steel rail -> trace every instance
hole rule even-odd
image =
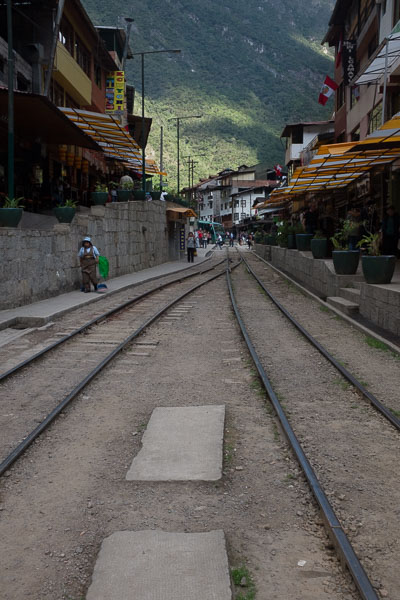
[[[263,385],[278,417],[284,432],[301,467],[309,484],[313,494],[320,507],[331,538],[341,558],[347,566],[363,600],[379,600],[377,595],[338,519],[322,487],[291,426],[259,358],[242,319],[235,299],[229,269],[226,273],[227,283],[233,309],[244,339]]]
[[[248,263],[246,259],[242,256],[243,261],[250,274],[254,277],[258,284],[276,306],[311,344],[336,368],[347,381],[357,388],[362,395],[369,400],[373,407],[379,411],[397,430],[400,430],[400,420],[369,391],[363,386],[357,378],[353,375],[333,356],[308,332],[270,292],[256,274]]]
[[[222,264],[225,261],[223,260],[203,271],[198,271],[194,272],[157,286],[134,297],[94,318],[75,330],[59,339],[55,342],[44,348],[32,356],[19,363],[0,375],[0,383],[26,366],[32,363],[43,356],[47,353],[68,341],[77,335],[84,332],[94,325],[98,324],[106,319],[131,306],[148,296],[175,283],[188,279],[195,276],[204,274]]]
[[[0,476],[2,476],[10,467],[25,451],[32,443],[52,422],[79,393],[130,343],[139,336],[153,323],[172,307],[184,298],[201,287],[211,282],[225,274],[225,269],[221,272],[198,284],[190,288],[168,303],[145,321],[145,322],[124,340],[115,348],[57,405],[36,428],[29,433],[23,440],[0,464]],[[239,266],[240,260],[236,266]]]

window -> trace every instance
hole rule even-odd
[[[344,104],[345,98],[345,87],[343,81],[338,88],[336,94],[336,107],[338,111]]]
[[[355,141],[356,142],[360,140],[360,127],[358,126],[351,134],[351,141]]]
[[[23,74],[19,73],[17,73],[17,90],[25,92],[30,91],[30,82],[25,78]]]
[[[381,6],[381,14],[382,16],[385,15],[387,6],[387,0],[383,0]]]
[[[211,209],[213,206],[213,202],[211,201],[208,202],[208,207]]]
[[[79,106],[66,92],[65,99],[65,106],[69,108],[79,108]]]
[[[234,206],[235,208],[239,207],[239,200],[235,200],[234,202]]]
[[[400,19],[400,0],[395,0],[394,3],[394,11],[393,22],[395,26],[397,23]]]
[[[75,41],[76,53],[75,58],[77,62],[84,72],[90,77],[91,60],[91,56],[86,47],[78,36],[76,34],[76,43]]]
[[[370,112],[369,117],[369,128],[368,133],[370,134],[372,133],[380,127],[382,123],[382,102],[381,102]]]
[[[237,221],[239,220],[239,213],[234,213],[234,220]]]
[[[356,105],[360,98],[360,90],[359,86],[353,86],[351,89],[350,103],[352,108]]]
[[[51,95],[51,99],[53,103],[57,106],[64,106],[64,90],[57,82],[53,81],[52,80]]]
[[[102,87],[102,72],[101,67],[97,64],[95,64],[94,69],[94,74],[95,82],[98,88],[101,89]]]
[[[292,133],[292,144],[303,144],[303,128],[304,127],[301,126],[293,128]]]
[[[0,57],[0,77],[3,77],[5,73],[5,61],[4,59]]]
[[[70,54],[74,57],[74,32],[72,26],[68,20],[64,16],[61,21],[59,32],[59,40],[65,47]]]
[[[241,207],[244,208],[246,207],[247,201],[246,199],[241,199]]]
[[[368,58],[370,58],[373,54],[378,46],[379,42],[378,32],[377,31],[368,45]]]

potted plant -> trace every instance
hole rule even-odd
[[[296,244],[297,250],[302,251],[310,251],[311,249],[311,241],[314,235],[315,234],[311,234],[305,233],[303,228],[301,225],[301,231],[296,232]]]
[[[71,199],[68,199],[62,204],[57,205],[53,210],[54,214],[60,223],[71,223],[75,215],[77,203]]]
[[[107,201],[108,197],[108,188],[107,184],[97,182],[95,186],[95,191],[91,193],[91,197],[94,204],[97,205],[105,205]]]
[[[134,188],[133,193],[134,200],[138,201],[142,201],[146,200],[146,196],[147,192],[142,190],[143,189],[135,189]]]
[[[119,202],[126,202],[132,199],[133,185],[131,182],[123,182],[117,192]]]
[[[311,241],[311,250],[314,259],[322,259],[327,256],[328,248],[328,240],[323,231],[317,230],[313,237]]]
[[[158,186],[153,190],[151,190],[151,196],[153,200],[160,200],[162,192],[162,190],[157,188],[159,188],[159,186]]]
[[[277,235],[276,239],[277,239],[278,246],[287,248],[288,246],[289,223],[289,222],[284,220],[278,223],[277,224],[278,232],[277,230]]]
[[[255,242],[256,244],[260,244],[264,243],[264,232],[261,230],[257,230],[254,236]]]
[[[390,283],[394,273],[396,262],[396,255],[381,255],[380,250],[380,234],[378,233],[373,234],[369,232],[358,242],[357,246],[366,250],[367,254],[362,256],[362,267],[364,278],[368,284],[388,284]]]
[[[332,255],[335,272],[340,275],[348,275],[355,274],[358,267],[360,254],[359,250],[349,250],[349,236],[355,225],[349,220],[344,220],[341,227],[331,239],[334,249]]]
[[[20,204],[24,197],[15,198],[11,198],[6,197],[2,208],[0,208],[0,225],[7,227],[17,227],[22,217],[23,209],[25,207]]]

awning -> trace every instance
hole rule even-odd
[[[31,142],[39,140],[45,143],[74,145],[85,148],[100,151],[99,144],[69,120],[47,97],[29,93],[14,91],[14,109],[15,117],[14,122],[15,134],[18,139]],[[0,87],[0,131],[1,145],[6,147],[7,143],[8,99],[8,90]]]
[[[175,214],[185,218],[193,217],[197,217],[196,213],[191,209],[190,208],[173,206],[175,207],[167,207],[166,212],[175,213]]]
[[[127,168],[131,168],[138,172],[141,172],[142,164],[142,154],[141,149],[132,137],[112,115],[71,108],[60,107],[60,109],[71,121],[100,146],[106,157],[122,161]],[[160,174],[158,169],[153,161],[146,160],[145,167],[146,173],[153,174]]]
[[[355,84],[358,85],[362,85],[377,82],[384,76],[385,71],[386,53],[388,58],[388,73],[390,74],[392,66],[400,59],[400,33],[393,33],[382,43],[377,54],[363,71],[363,73],[356,79]]]

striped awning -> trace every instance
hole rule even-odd
[[[377,82],[385,75],[386,63],[387,65],[387,71],[389,75],[396,62],[398,62],[400,55],[400,33],[392,33],[387,39],[385,39],[377,53],[377,54],[358,77],[355,82],[356,85],[363,85]]]
[[[297,168],[292,177],[288,187],[275,190],[270,197],[272,201],[314,191],[331,191],[347,187],[350,183],[366,174],[373,168],[387,165],[392,163],[400,158],[400,112],[382,127],[368,136],[364,141],[321,146],[316,154],[307,166]]]
[[[122,161],[125,167],[140,173],[142,166],[142,152],[140,147],[132,137],[112,115],[72,108],[59,107],[59,110],[63,112],[73,123],[87,135],[93,139],[102,149],[106,157]],[[147,174],[161,174],[153,160],[146,159],[145,168]]]

